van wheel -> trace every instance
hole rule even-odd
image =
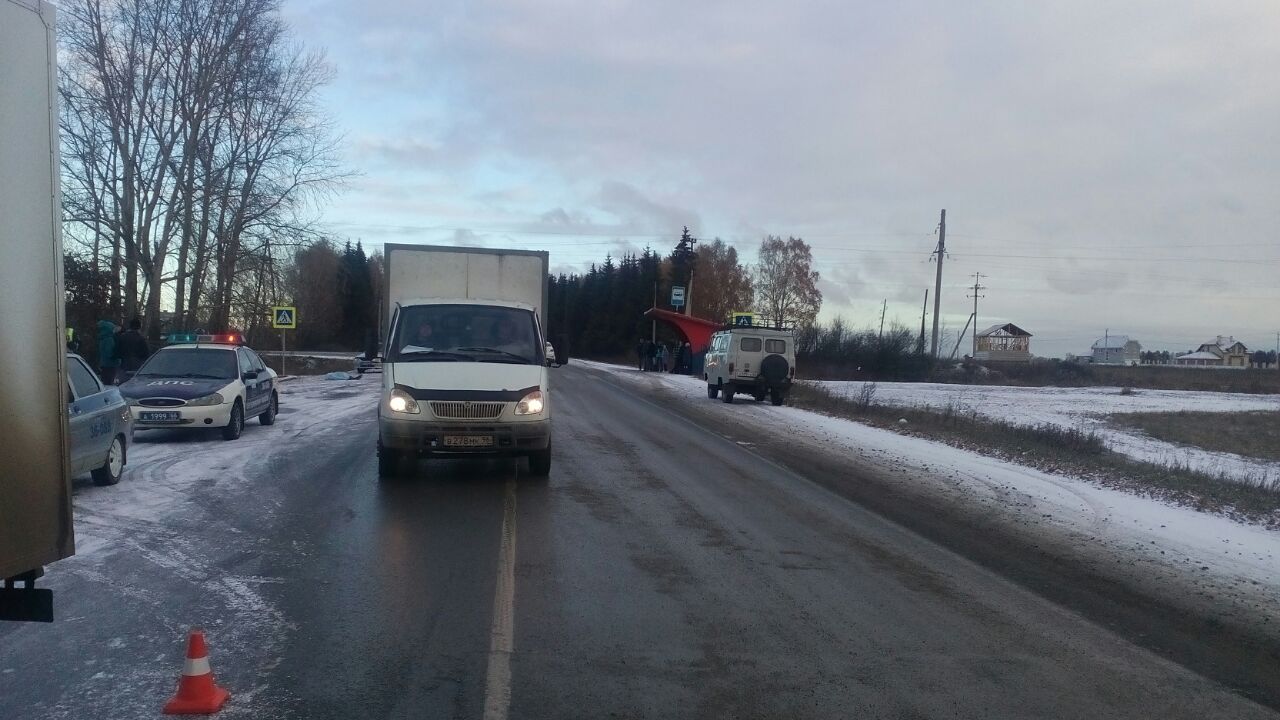
[[[720,389],[718,385],[714,385],[708,382],[707,387],[707,395],[709,399],[714,399],[719,395]]]
[[[398,476],[404,463],[404,455],[399,451],[381,447],[380,444],[377,451],[378,465],[378,474],[380,478],[390,478]]]
[[[528,456],[528,466],[530,475],[535,477],[544,478],[550,475],[551,463],[551,447],[549,442],[547,449],[536,451]]]
[[[757,402],[762,402],[766,399],[767,395],[767,391],[759,391],[753,394],[753,399]]]
[[[781,390],[770,390],[770,400],[773,406],[781,406],[785,404],[785,395]]]
[[[124,445],[120,436],[116,436],[112,441],[106,461],[103,466],[93,470],[91,474],[94,484],[100,486],[116,485],[120,480],[125,462],[125,456]]]
[[[722,396],[722,401],[727,404],[732,404],[735,391],[735,389],[732,383],[728,383],[723,385],[720,389]]]

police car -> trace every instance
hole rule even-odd
[[[279,409],[276,373],[265,365],[256,353],[243,345],[243,336],[231,335],[176,335],[169,338],[170,344],[153,354],[130,380],[119,387],[120,391],[128,400],[134,414],[136,428],[221,428],[224,439],[233,440],[241,436],[246,418],[257,417],[261,425],[273,425]]]

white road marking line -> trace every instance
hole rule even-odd
[[[485,689],[485,704],[483,716],[485,720],[507,720],[511,696],[511,679],[510,658],[513,648],[514,592],[515,588],[514,569],[516,546],[516,508],[515,479],[506,482],[501,544],[498,557],[496,583]]]

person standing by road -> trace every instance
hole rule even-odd
[[[97,322],[97,351],[99,374],[104,384],[111,385],[116,384],[118,371],[121,361],[117,353],[116,337],[120,328],[109,320],[103,319]]]
[[[129,324],[129,330],[115,336],[116,355],[119,359],[122,380],[126,380],[132,377],[150,355],[150,347],[141,332],[141,319],[134,317]]]
[[[639,371],[644,371],[646,368],[646,342],[643,338],[639,338],[636,348],[638,367]]]

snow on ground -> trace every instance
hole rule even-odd
[[[271,478],[271,464],[284,459],[293,438],[332,432],[372,417],[380,384],[377,380],[330,381],[315,376],[280,383],[281,413],[274,426],[262,427],[255,418],[248,421],[240,439],[224,441],[216,429],[136,431],[122,479],[116,486],[95,487],[86,476],[73,480],[73,496],[76,555],[59,562],[44,583],[56,592],[75,592],[75,588],[111,587],[126,611],[141,612],[148,618],[111,643],[167,649],[151,660],[112,667],[73,689],[79,693],[112,692],[114,717],[150,717],[173,681],[175,647],[193,621],[187,612],[203,618],[199,623],[216,633],[219,661],[269,664],[276,661],[293,628],[266,588],[282,579],[237,573],[219,565],[217,553],[239,548],[252,554],[260,540],[232,526],[225,528],[225,542],[218,549],[186,536],[183,523],[200,515],[199,502],[229,496],[241,486]],[[264,686],[241,687],[224,715],[231,717],[265,717],[253,701]],[[33,710],[33,717],[82,718],[82,703],[76,701]],[[199,600],[173,602],[185,589]],[[87,618],[59,618],[64,626]],[[174,582],[138,581],[165,576]]]
[[[1280,478],[1280,463],[1179,445],[1155,439],[1136,429],[1109,423],[1107,415],[1121,413],[1186,411],[1211,412],[1280,411],[1280,395],[1250,395],[1234,393],[1138,389],[1131,395],[1123,395],[1118,387],[1067,388],[960,385],[954,384],[876,382],[874,401],[880,405],[940,409],[952,407],[959,412],[975,412],[982,416],[1022,425],[1048,424],[1091,430],[1100,435],[1112,449],[1139,460],[1165,465],[1186,466],[1213,474],[1254,481]],[[825,381],[816,383],[836,393],[857,397],[863,385],[860,381]]]
[[[326,381],[321,377],[303,377],[279,384],[281,413],[275,425],[263,428],[256,419],[247,419],[242,437],[234,441],[223,441],[217,430],[136,430],[122,479],[116,486],[95,487],[87,483],[87,476],[76,480],[73,498],[77,558],[91,556],[104,547],[114,546],[137,525],[160,526],[165,514],[179,511],[195,486],[211,483],[244,483],[289,444],[284,439],[304,433],[312,427],[333,426],[344,417],[374,409],[380,384],[376,381]]]
[[[877,467],[899,472],[905,481],[915,480],[936,488],[940,477],[965,499],[1005,513],[1020,524],[1036,525],[1064,533],[1078,543],[1090,543],[1151,565],[1153,573],[1199,571],[1207,592],[1265,597],[1271,608],[1280,608],[1280,532],[1078,480],[1050,474],[940,443],[790,407],[774,407],[740,395],[733,406],[706,398],[706,384],[700,378],[658,373],[642,373],[629,367],[574,360],[590,369],[603,370],[643,388],[661,387],[688,402],[715,403],[717,411],[732,414],[757,427],[765,416],[768,427],[781,427]]]

